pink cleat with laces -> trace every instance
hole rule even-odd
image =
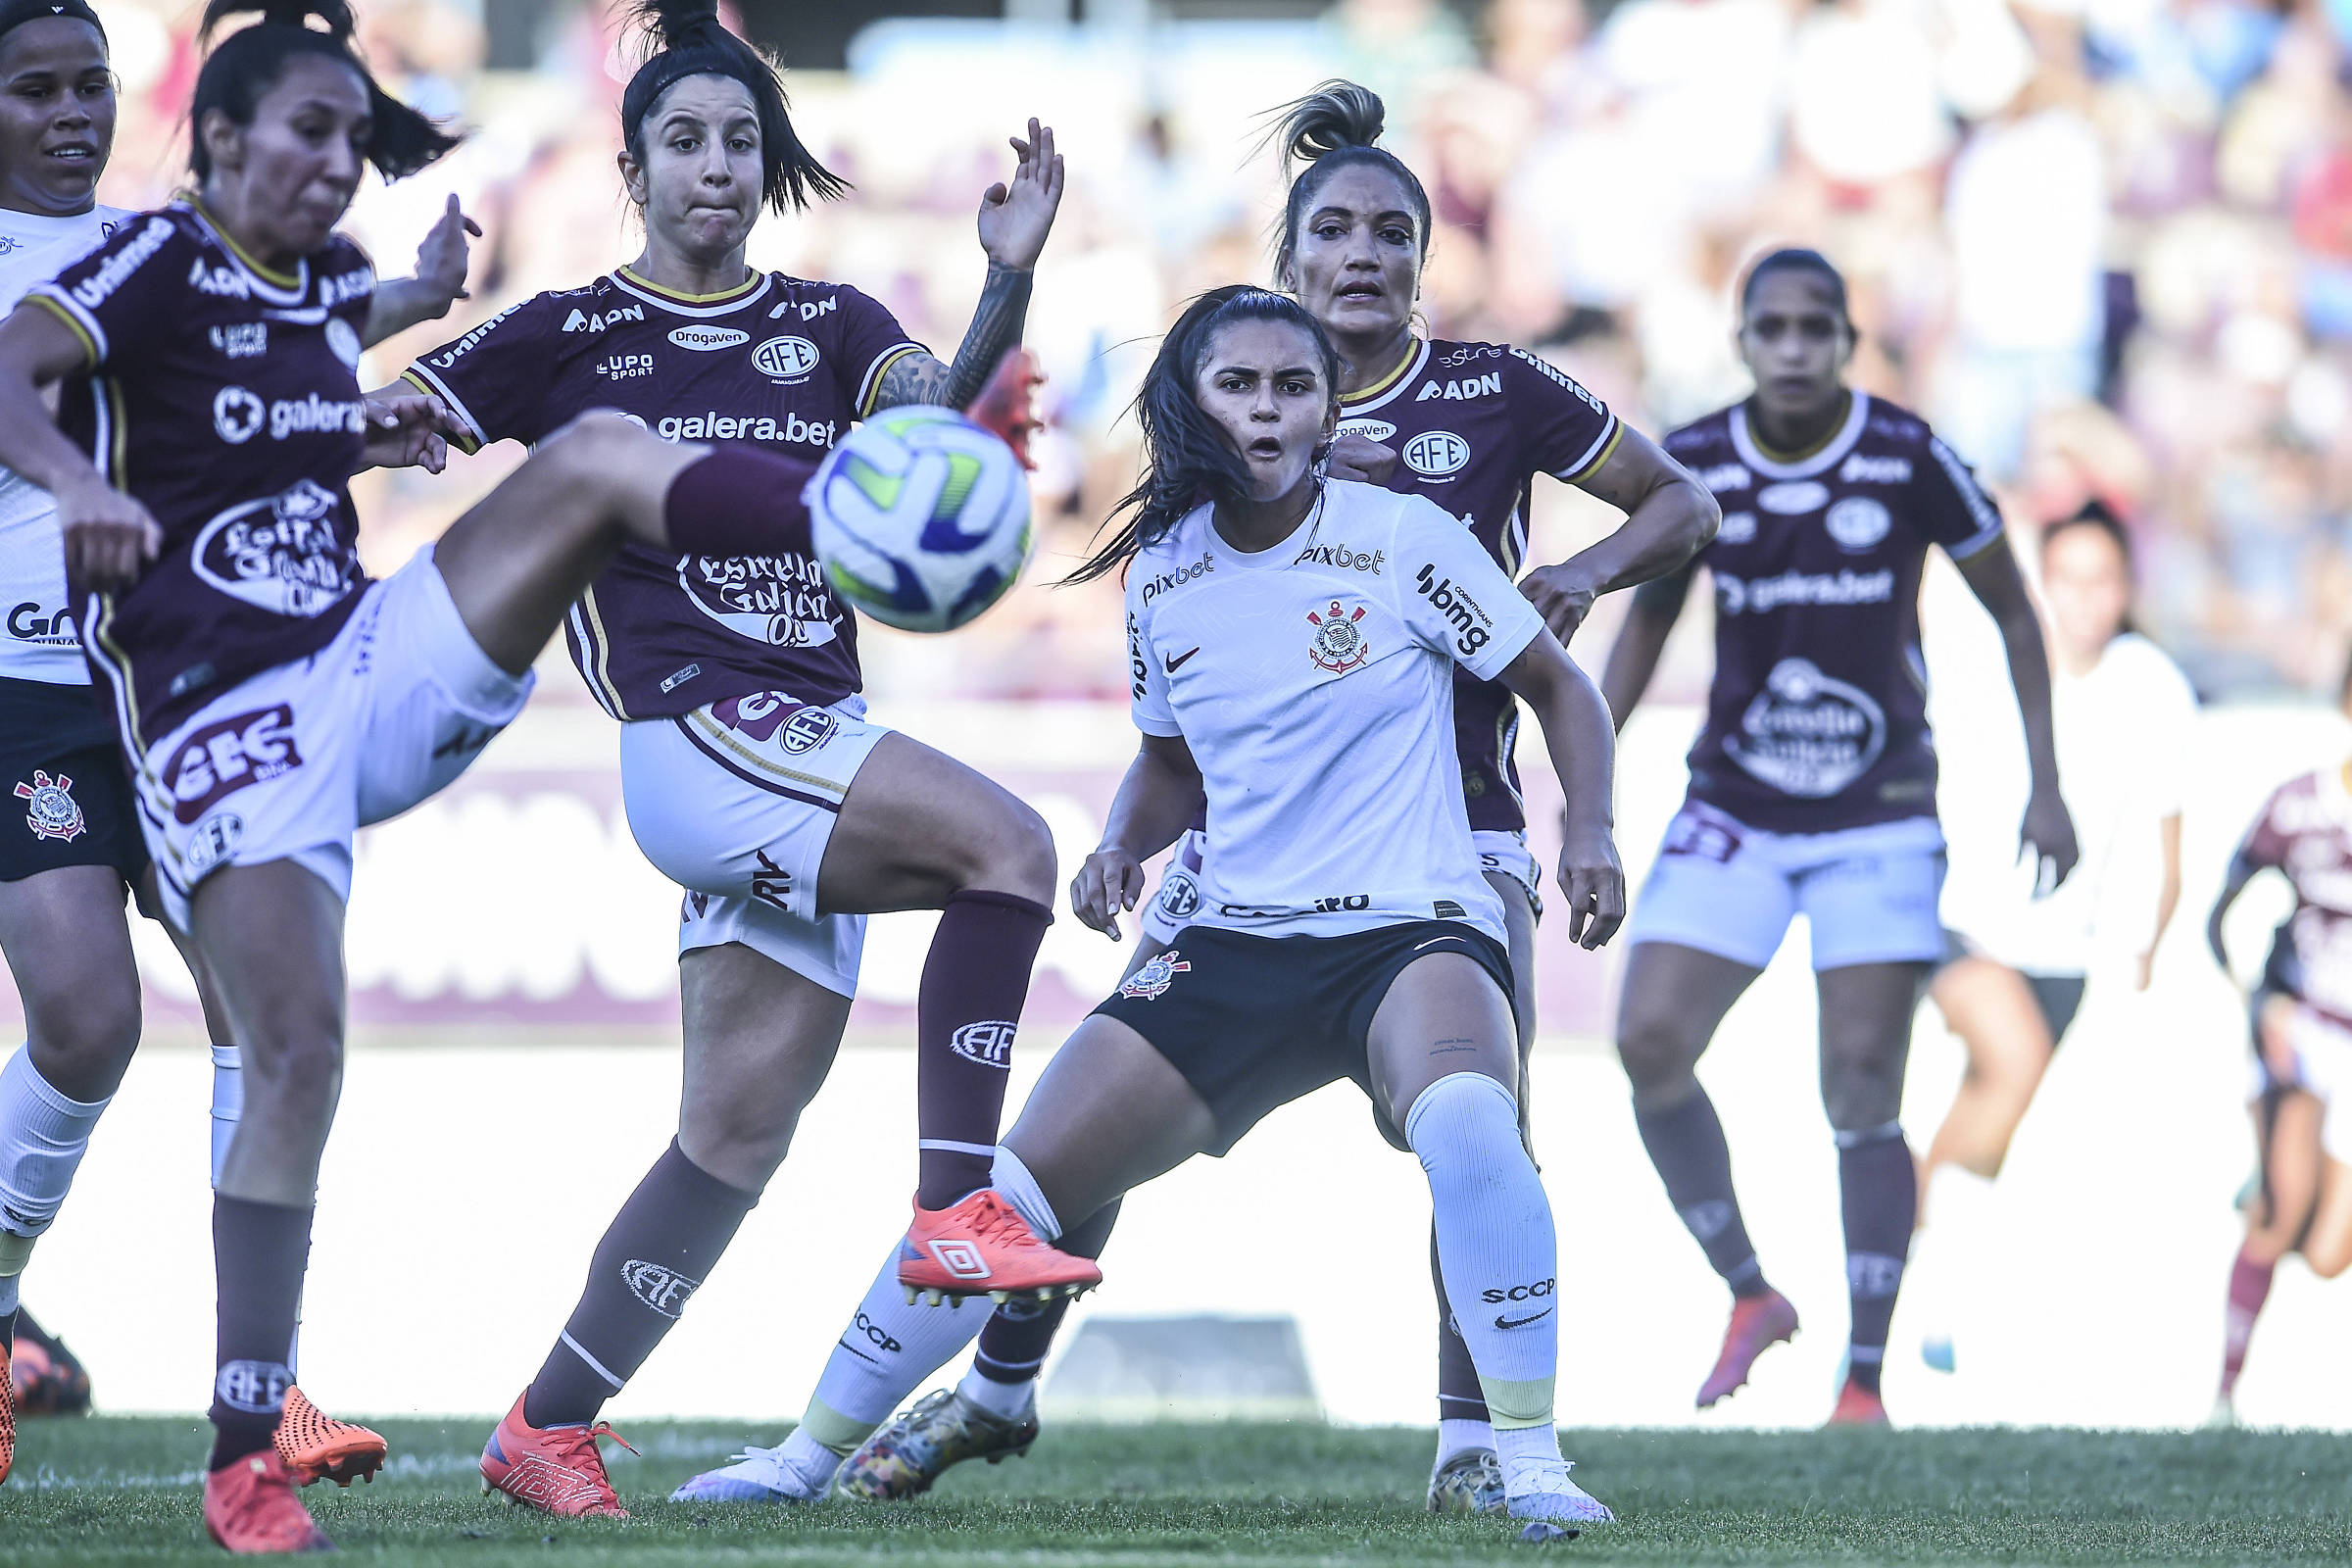
[[[898,1277],[910,1301],[927,1292],[936,1305],[943,1298],[986,1294],[999,1302],[1018,1297],[1044,1300],[1058,1295],[1082,1293],[1101,1284],[1101,1269],[1093,1260],[1064,1253],[1039,1239],[1012,1205],[990,1189],[981,1189],[945,1209],[931,1210],[916,1206],[915,1217],[899,1252]]]
[[[567,1518],[588,1516],[628,1517],[610,1481],[597,1440],[609,1437],[630,1447],[608,1424],[531,1428],[524,1417],[524,1396],[520,1396],[493,1433],[479,1462],[485,1490],[501,1493],[516,1503]]]

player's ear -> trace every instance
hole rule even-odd
[[[649,194],[643,169],[625,146],[614,158],[628,199],[642,210],[647,204]]]
[[[197,134],[203,141],[210,164],[215,170],[241,169],[244,161],[244,128],[236,124],[224,110],[215,108],[207,111],[197,128]]]

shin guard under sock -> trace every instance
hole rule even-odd
[[[943,1209],[989,1184],[1008,1077],[1013,1040],[1039,948],[1053,917],[1049,907],[1015,894],[965,890],[948,899],[924,964],[917,999],[917,1077],[920,1205],[927,1209]]]
[[[1917,1168],[1897,1122],[1875,1128],[1837,1134],[1851,1315],[1849,1375],[1854,1384],[1878,1394],[1886,1341],[1917,1214]]]
[[[214,1216],[218,1301],[217,1377],[209,1415],[216,1433],[209,1468],[216,1469],[270,1446],[293,1373],[283,1358],[294,1337],[310,1244],[314,1207],[289,1207],[216,1195]]]
[[[956,1304],[937,1306],[907,1302],[898,1277],[895,1246],[825,1363],[811,1400],[794,1437],[806,1432],[815,1444],[846,1457],[898,1409],[921,1384],[972,1340],[987,1319],[987,1313],[968,1299],[953,1298]]]
[[[1739,1297],[1762,1295],[1769,1289],[1744,1227],[1733,1184],[1728,1145],[1712,1102],[1702,1088],[1679,1104],[1652,1111],[1636,1106],[1637,1129],[1674,1207],[1704,1252],[1709,1263]]]
[[[1489,1422],[1489,1414],[1468,1347],[1462,1336],[1446,1294],[1434,1222],[1430,1242],[1430,1266],[1438,1318],[1438,1403],[1441,1423],[1474,1424],[1484,1430]],[[1491,1446],[1482,1442],[1475,1446]]]

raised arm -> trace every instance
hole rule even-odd
[[[370,348],[416,324],[446,316],[456,301],[470,298],[465,286],[469,255],[468,236],[479,237],[482,231],[475,222],[462,212],[459,199],[453,192],[444,211],[420,246],[414,276],[379,281],[370,299],[368,315],[363,334],[364,345]]]
[[[1026,138],[1009,139],[1019,161],[1010,184],[993,184],[982,198],[978,232],[989,263],[982,294],[953,365],[944,365],[930,354],[906,354],[885,372],[875,399],[876,410],[906,404],[934,404],[963,410],[977,397],[1006,353],[1021,342],[1032,286],[1033,269],[1049,235],[1063,189],[1063,161],[1054,149],[1053,129],[1031,118]]]
[[[1119,911],[1133,909],[1146,888],[1142,862],[1175,841],[1193,823],[1202,799],[1202,777],[1184,738],[1146,735],[1113,800],[1100,845],[1081,864],[1070,886],[1071,907],[1081,922],[1118,941],[1123,939],[1116,917]]]
[[[1640,432],[1625,425],[1611,453],[1592,473],[1576,481],[1579,488],[1628,514],[1619,528],[1562,563],[1534,570],[1521,583],[1522,590],[1541,612],[1556,637],[1566,642],[1581,624],[1597,595],[1653,581],[1688,565],[1716,534],[1721,512],[1713,496],[1684,466]]]
[[[1556,876],[1568,900],[1571,939],[1588,950],[1601,946],[1615,934],[1626,912],[1625,879],[1613,841],[1613,778],[1614,739],[1609,710],[1598,690],[1554,639],[1538,634],[1501,673],[1501,680],[1535,711],[1565,799],[1563,852]]]
[[[1996,534],[1991,541],[1956,563],[1964,579],[1998,625],[2004,642],[2011,679],[2025,725],[2031,773],[2030,797],[2021,828],[2021,849],[2030,846],[2037,860],[2036,892],[2045,895],[2065,879],[2080,858],[2075,829],[2060,792],[2052,718],[2049,668],[2039,621],[2005,536]]]
[[[1665,645],[1685,604],[1695,567],[1686,567],[1649,580],[1635,591],[1632,604],[1606,661],[1600,687],[1615,726],[1620,731],[1651,680]]]

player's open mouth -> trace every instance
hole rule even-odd
[[[1272,438],[1260,438],[1250,443],[1246,449],[1249,455],[1254,458],[1269,460],[1279,458],[1284,450],[1282,441]]]
[[[97,150],[94,145],[84,142],[76,142],[57,145],[43,150],[43,156],[67,163],[92,162],[97,158]]]
[[[1378,283],[1355,283],[1341,286],[1336,292],[1336,298],[1343,300],[1372,300],[1382,298],[1386,292]]]

